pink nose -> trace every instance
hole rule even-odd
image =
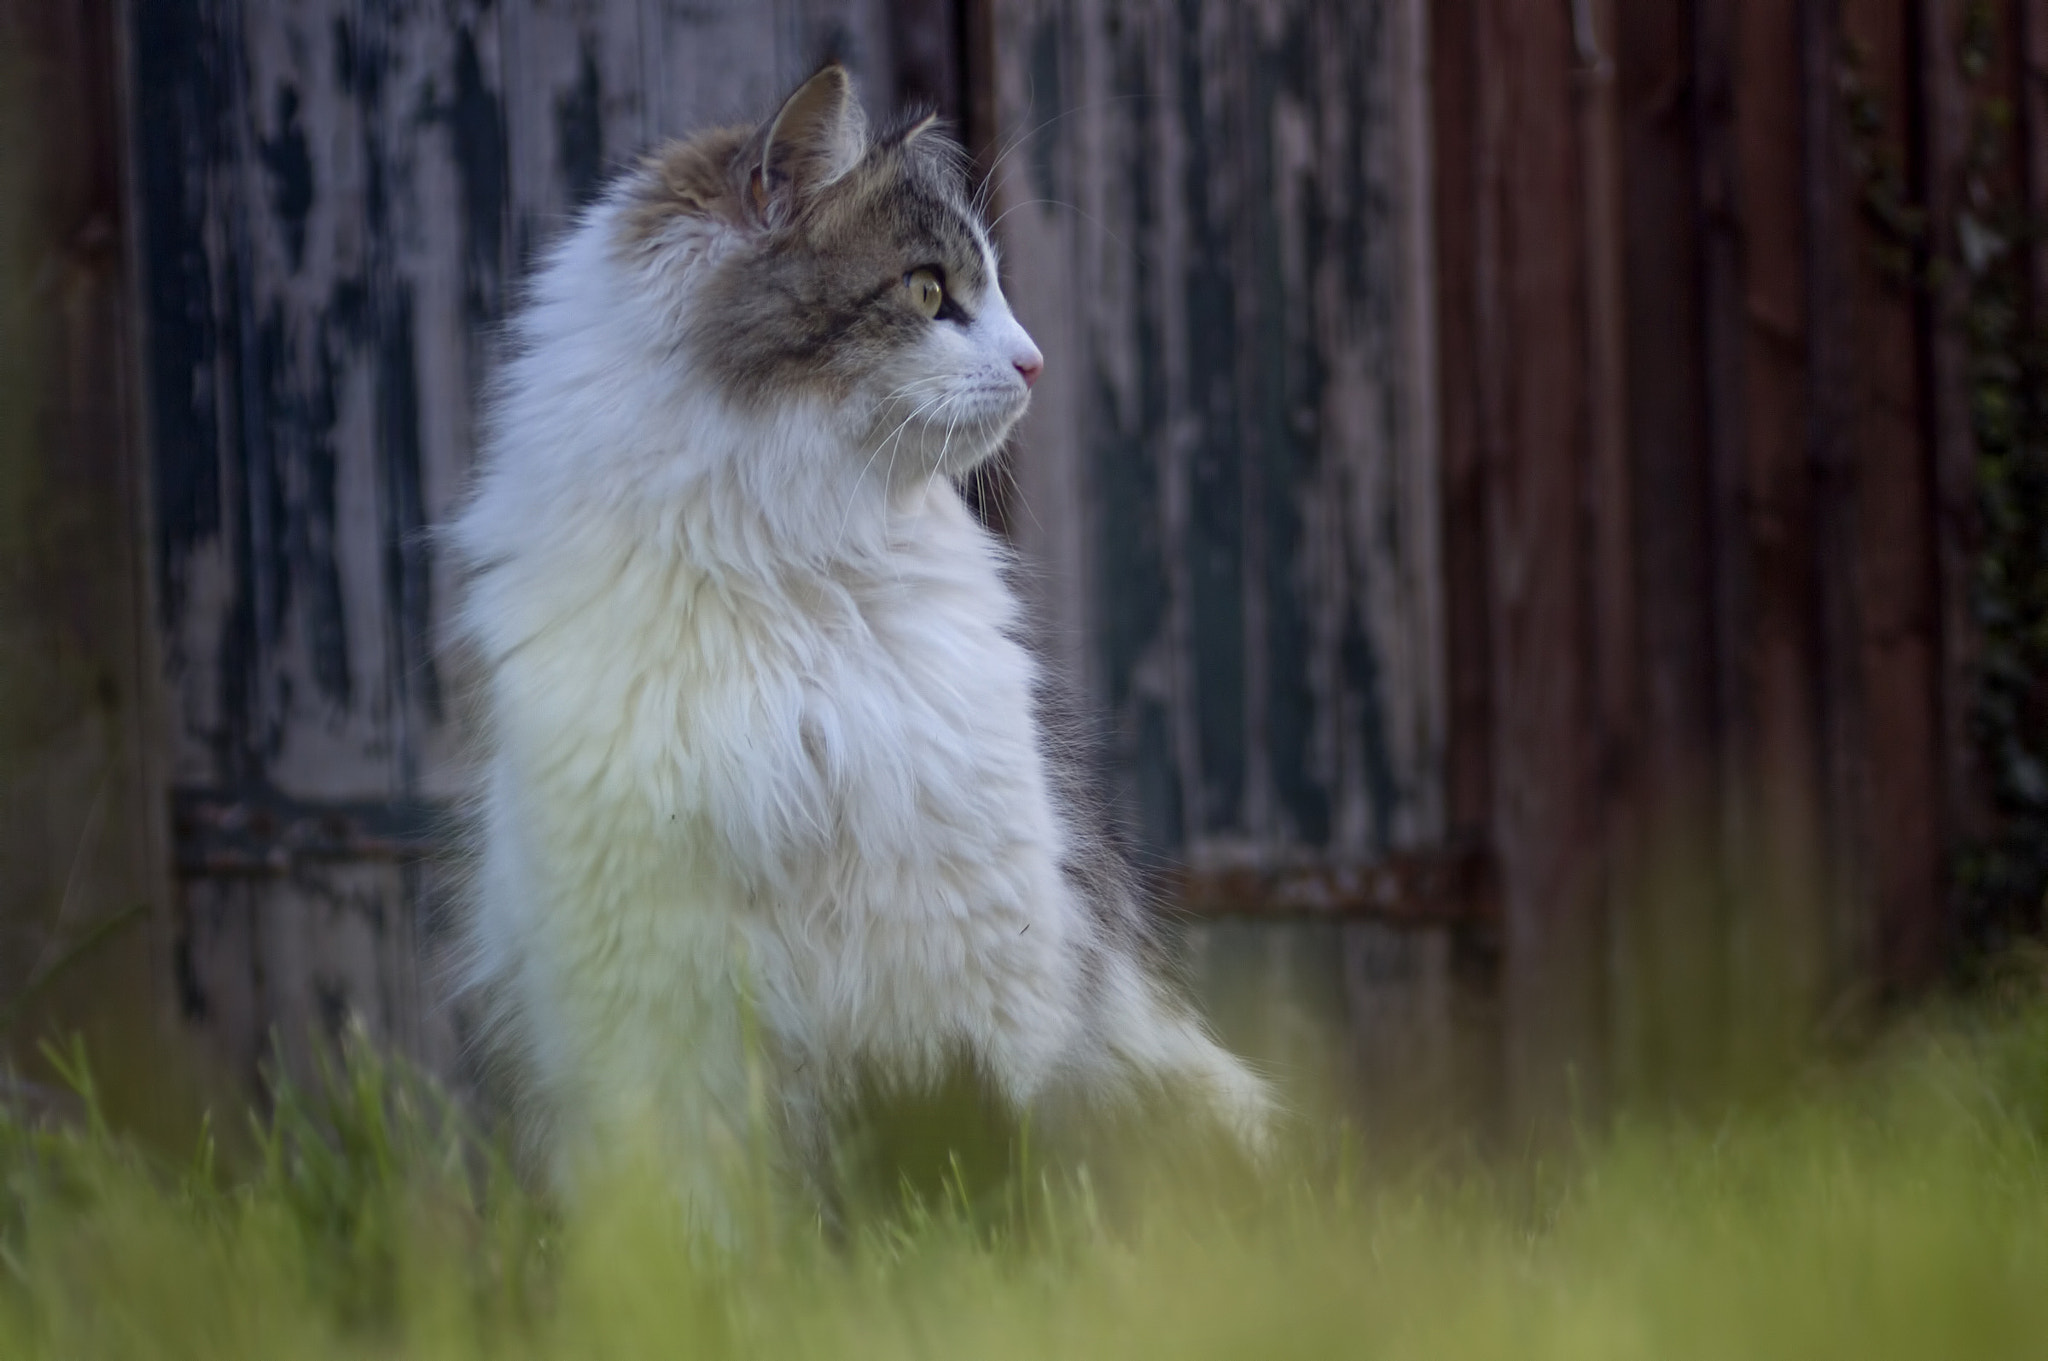
[[[1028,356],[1016,359],[1014,363],[1017,370],[1025,382],[1027,389],[1034,385],[1043,370],[1043,359],[1035,353]]]

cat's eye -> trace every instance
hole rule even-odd
[[[905,278],[905,285],[909,291],[913,304],[921,314],[928,318],[936,318],[945,302],[945,292],[943,286],[933,271],[927,268],[920,268],[909,273]]]

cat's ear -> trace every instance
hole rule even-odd
[[[748,167],[747,198],[750,208],[765,225],[786,220],[792,208],[804,195],[841,177],[857,163],[866,150],[866,123],[845,68],[835,61],[828,63],[796,90],[748,144],[745,163]]]

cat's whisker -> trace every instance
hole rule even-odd
[[[956,381],[948,374],[935,374],[915,379],[897,388],[885,396],[878,405],[884,407],[897,400],[906,398],[918,389],[928,385],[943,385]]]
[[[956,410],[948,420],[946,432],[937,462],[941,468],[946,466],[951,444],[959,416]],[[957,405],[961,398],[957,393],[948,403],[949,407]]]
[[[1156,97],[1148,93],[1134,92],[1101,100],[1086,101],[1072,106],[1034,125],[1022,128],[1011,135],[1003,149],[990,164],[974,199],[974,207],[978,215],[985,213],[999,179],[998,173],[1005,161],[1028,141],[1074,115],[1123,103],[1144,101]]]
[[[990,502],[990,496],[986,472],[986,464],[978,464],[970,470],[969,483],[973,494],[972,501],[986,523]]]
[[[896,437],[892,443],[889,465],[885,473],[885,481],[893,486],[896,458],[900,450],[903,427],[899,425]],[[943,394],[936,401],[941,412],[953,399],[953,395]]]
[[[1036,515],[1022,489],[1021,482],[1015,470],[1013,463],[1009,458],[999,456],[990,460],[996,467],[1001,476],[1007,479],[1011,489],[1014,502],[1023,509],[1041,535],[1047,534],[1046,528]]]
[[[885,483],[890,486],[894,486],[894,471],[896,458],[901,446],[899,426],[899,437],[892,448],[889,466],[885,476]],[[939,409],[941,413],[961,399],[959,392],[951,392],[943,395]],[[901,563],[892,556],[891,563],[898,588],[902,585]],[[943,446],[938,461],[938,466],[943,467],[946,450]],[[948,445],[950,441],[950,427],[949,425]],[[885,505],[885,520],[888,512]]]
[[[928,399],[911,412],[895,429],[890,437],[885,437],[884,444],[891,438],[900,440],[908,425],[923,413],[939,403],[950,399],[948,393],[942,391],[938,396]]]
[[[1104,222],[1068,201],[1048,198],[1037,198],[1022,201],[1011,205],[989,225],[989,231],[994,232],[1008,215],[1024,207],[1045,205],[1065,208],[1086,222],[1100,230],[1133,260],[1142,260],[1142,255]]]
[[[862,482],[878,457],[883,446],[893,439],[899,442],[908,425],[922,412],[937,402],[946,399],[942,392],[939,397],[929,399],[914,410],[897,426],[892,436],[877,444],[856,480],[854,489],[857,494]],[[843,545],[845,534],[853,508],[854,498],[849,497],[837,538],[837,543]],[[894,459],[892,454],[890,470],[885,475],[885,496],[887,486],[892,484]],[[917,381],[943,381],[943,375],[937,378]]]
[[[1035,126],[1017,130],[1007,141],[1002,150],[990,164],[972,200],[972,205],[977,215],[984,217],[1000,182],[1000,171],[1006,160],[1030,138],[1050,127],[1067,114],[1060,114]]]

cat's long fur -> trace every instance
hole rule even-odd
[[[501,1041],[524,1070],[549,1170],[565,1189],[614,1146],[645,1139],[707,1221],[724,1215],[732,1166],[764,1122],[798,1162],[817,1157],[832,1112],[860,1073],[915,1086],[964,1056],[1013,1109],[1059,1111],[1156,1088],[1184,1093],[1256,1143],[1267,1112],[1262,1085],[1216,1044],[1146,962],[1143,916],[1130,874],[1055,758],[1003,550],[967,511],[950,480],[993,452],[1023,409],[1039,356],[1003,301],[988,240],[965,196],[956,149],[923,122],[871,140],[837,66],[810,80],[769,123],[678,142],[621,178],[553,249],[537,272],[488,405],[487,445],[473,493],[446,536],[466,583],[456,631],[482,676],[478,864],[470,916],[471,980],[490,997]],[[926,264],[944,277],[947,311],[928,319],[906,292]]]

